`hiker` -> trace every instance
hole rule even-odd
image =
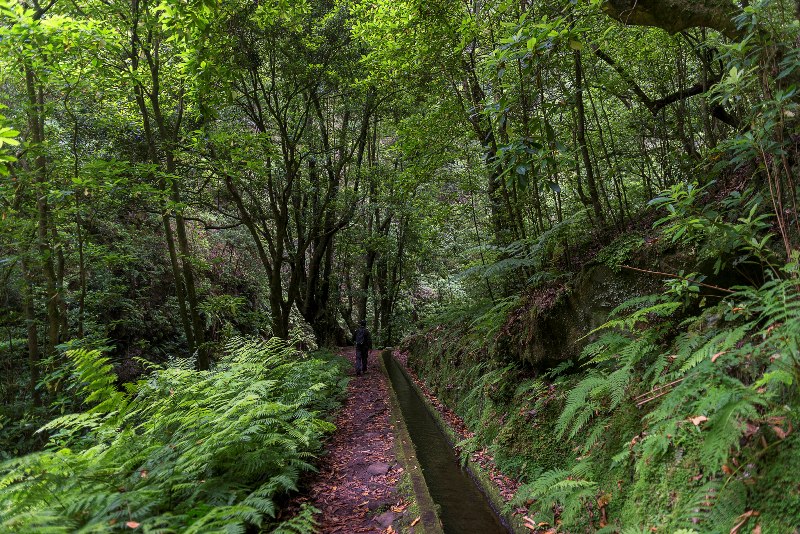
[[[366,329],[366,320],[361,320],[354,336],[356,353],[356,375],[359,376],[367,372],[367,360],[369,351],[372,347],[372,342],[370,332]]]

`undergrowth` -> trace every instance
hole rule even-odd
[[[800,423],[797,384],[800,379],[800,289],[797,253],[789,262],[781,261],[770,243],[771,216],[765,214],[763,198],[751,191],[732,193],[715,205],[700,205],[707,188],[687,183],[669,190],[652,204],[667,208],[667,215],[656,223],[662,241],[690,254],[698,264],[711,262],[711,275],[746,272],[754,265],[763,277],[735,287],[717,287],[697,272],[679,273],[664,283],[664,292],[630,299],[615,309],[606,323],[588,334],[591,340],[577,361],[567,361],[539,376],[520,359],[504,352],[494,335],[514,306],[486,308],[482,315],[434,329],[409,341],[410,363],[445,403],[455,408],[475,434],[460,444],[467,452],[486,447],[502,470],[524,482],[510,506],[527,508],[535,523],[567,532],[733,532],[757,528],[764,532],[793,532],[799,527],[800,493],[795,476],[800,447],[794,428]],[[609,261],[628,255],[627,244],[620,254],[616,248],[601,256]]]
[[[84,399],[85,411],[61,416],[42,429],[52,434],[45,450],[0,463],[0,530],[16,532],[90,532],[138,529],[143,532],[243,532],[255,526],[283,532],[309,532],[314,528],[314,509],[305,506],[295,518],[281,524],[274,520],[281,499],[296,488],[300,473],[313,469],[312,463],[323,436],[335,428],[323,415],[338,404],[346,384],[342,367],[332,361],[304,356],[284,341],[235,338],[226,345],[224,354],[213,371],[195,371],[191,361],[174,361],[170,367],[152,369],[148,377],[119,391],[110,362],[100,351],[80,349],[69,352],[72,385]]]

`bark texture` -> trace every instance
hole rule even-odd
[[[613,18],[627,25],[648,26],[661,28],[672,34],[694,27],[702,27],[711,28],[719,31],[730,38],[738,38],[738,31],[731,18],[739,11],[736,5],[729,0],[706,0],[702,1],[688,0],[609,0],[603,4],[604,11]]]

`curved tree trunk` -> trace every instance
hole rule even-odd
[[[716,29],[728,37],[735,38],[739,36],[739,32],[732,20],[739,10],[731,0],[608,0],[603,5],[604,11],[613,18],[627,25],[649,26],[661,28],[672,34],[694,27],[704,27]]]

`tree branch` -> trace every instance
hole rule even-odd
[[[591,47],[595,55],[606,63],[619,74],[622,79],[627,82],[631,89],[650,112],[655,116],[665,107],[681,100],[706,93],[712,87],[722,79],[719,75],[705,81],[699,81],[691,86],[655,100],[651,99],[638,84],[630,73],[611,57],[596,45],[592,44]],[[710,108],[710,112],[713,117],[737,129],[740,127],[740,122],[726,111],[722,106],[718,104]]]
[[[643,269],[624,265],[620,265],[620,267],[626,269],[638,272],[670,278],[677,278],[697,284],[701,286],[720,291],[731,294],[735,293],[735,291],[717,286],[701,282],[681,275]]]
[[[739,8],[729,0],[607,0],[602,6],[604,11],[611,17],[627,25],[658,27],[672,34],[694,27],[705,27],[717,30],[726,36],[733,39],[741,37],[741,33],[731,19]]]

